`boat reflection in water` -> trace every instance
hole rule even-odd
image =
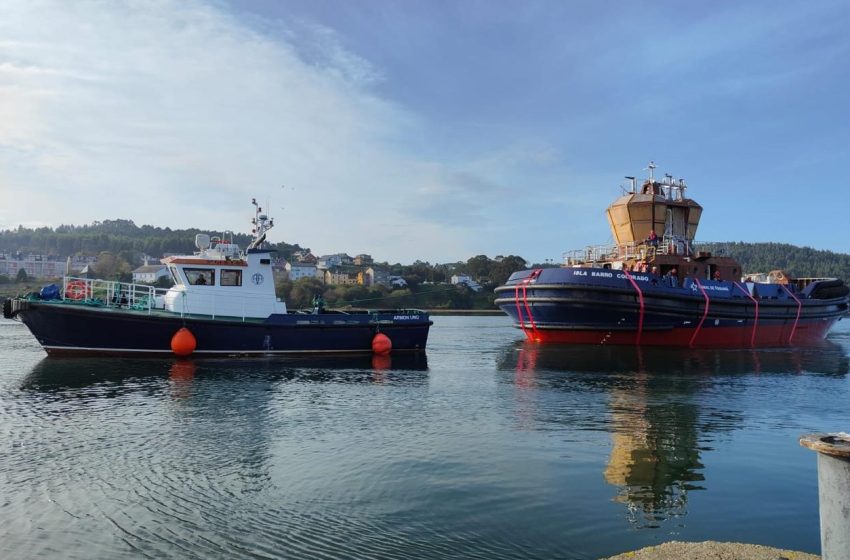
[[[610,346],[554,345],[550,347],[525,341],[506,350],[503,366],[510,367],[511,361],[516,361],[516,372],[554,372],[619,374],[650,373],[658,375],[682,374],[689,375],[777,374],[804,373],[831,375],[844,375],[850,372],[850,359],[841,345],[827,340],[815,347],[800,348],[746,349],[699,349],[651,347],[629,348]]]
[[[195,382],[245,383],[250,381],[268,383],[299,381],[315,383],[329,382],[352,383],[379,383],[396,381],[407,384],[426,383],[428,370],[427,355],[422,352],[380,356],[361,355],[247,358],[195,359],[47,357],[38,362],[21,382],[21,389],[48,392],[97,387],[102,396],[113,396],[164,382],[181,389],[177,392],[184,396]]]
[[[726,402],[716,394],[741,382],[742,386],[754,375],[810,375],[845,376],[850,370],[850,360],[843,346],[827,341],[816,348],[790,348],[767,350],[725,350],[555,345],[542,345],[526,342],[509,347],[503,355],[500,370],[513,372],[515,385],[522,390],[519,394],[521,423],[527,424],[529,420],[527,389],[554,390],[574,395],[583,393],[588,401],[601,394],[598,408],[574,400],[569,406],[583,407],[567,416],[561,409],[550,418],[541,418],[547,411],[533,410],[539,421],[568,423],[571,428],[605,429],[611,432],[612,448],[603,472],[605,481],[619,489],[614,500],[628,506],[628,520],[637,527],[659,527],[662,522],[687,515],[687,493],[703,489],[704,476],[700,453],[711,449],[709,442],[719,433],[732,431],[746,423],[746,412],[734,398]],[[589,420],[581,416],[593,414],[604,417]]]

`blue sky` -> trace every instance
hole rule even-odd
[[[78,2],[11,0],[0,6],[0,229],[126,218],[141,224],[247,231],[251,196],[267,202],[278,223],[271,240],[301,243],[319,253],[366,253],[393,262],[465,260],[477,254],[517,254],[536,262],[559,260],[564,251],[611,241],[603,210],[618,194],[623,175],[642,175],[648,161],[690,184],[689,194],[705,208],[698,241],[779,241],[850,253],[850,165],[850,5],[845,2],[683,2],[335,1],[307,0]]]

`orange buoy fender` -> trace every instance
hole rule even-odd
[[[188,356],[196,349],[196,339],[189,329],[182,327],[173,336],[171,340],[171,348],[173,353],[178,356]]]
[[[389,337],[382,333],[376,333],[372,341],[372,349],[374,353],[380,355],[384,355],[389,354],[392,348],[392,343]]]

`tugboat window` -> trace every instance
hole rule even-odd
[[[184,272],[187,278],[189,284],[196,285],[215,285],[215,273],[214,269],[201,269],[185,268]]]
[[[226,269],[221,271],[220,280],[220,286],[242,286],[242,270],[228,270]]]

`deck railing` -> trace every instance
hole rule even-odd
[[[163,296],[168,290],[148,285],[106,280],[74,277],[64,277],[60,296],[63,300],[119,308],[129,308],[150,313],[154,308],[158,307],[157,296]]]
[[[684,239],[672,237],[658,238],[657,244],[652,244],[645,242],[630,242],[622,244],[588,246],[584,249],[571,251],[564,253],[564,265],[569,267],[616,261],[639,260],[651,260],[657,255],[676,255],[687,256],[695,254],[702,250],[711,250],[716,254],[721,255],[727,253],[725,244],[712,242],[690,242]]]

